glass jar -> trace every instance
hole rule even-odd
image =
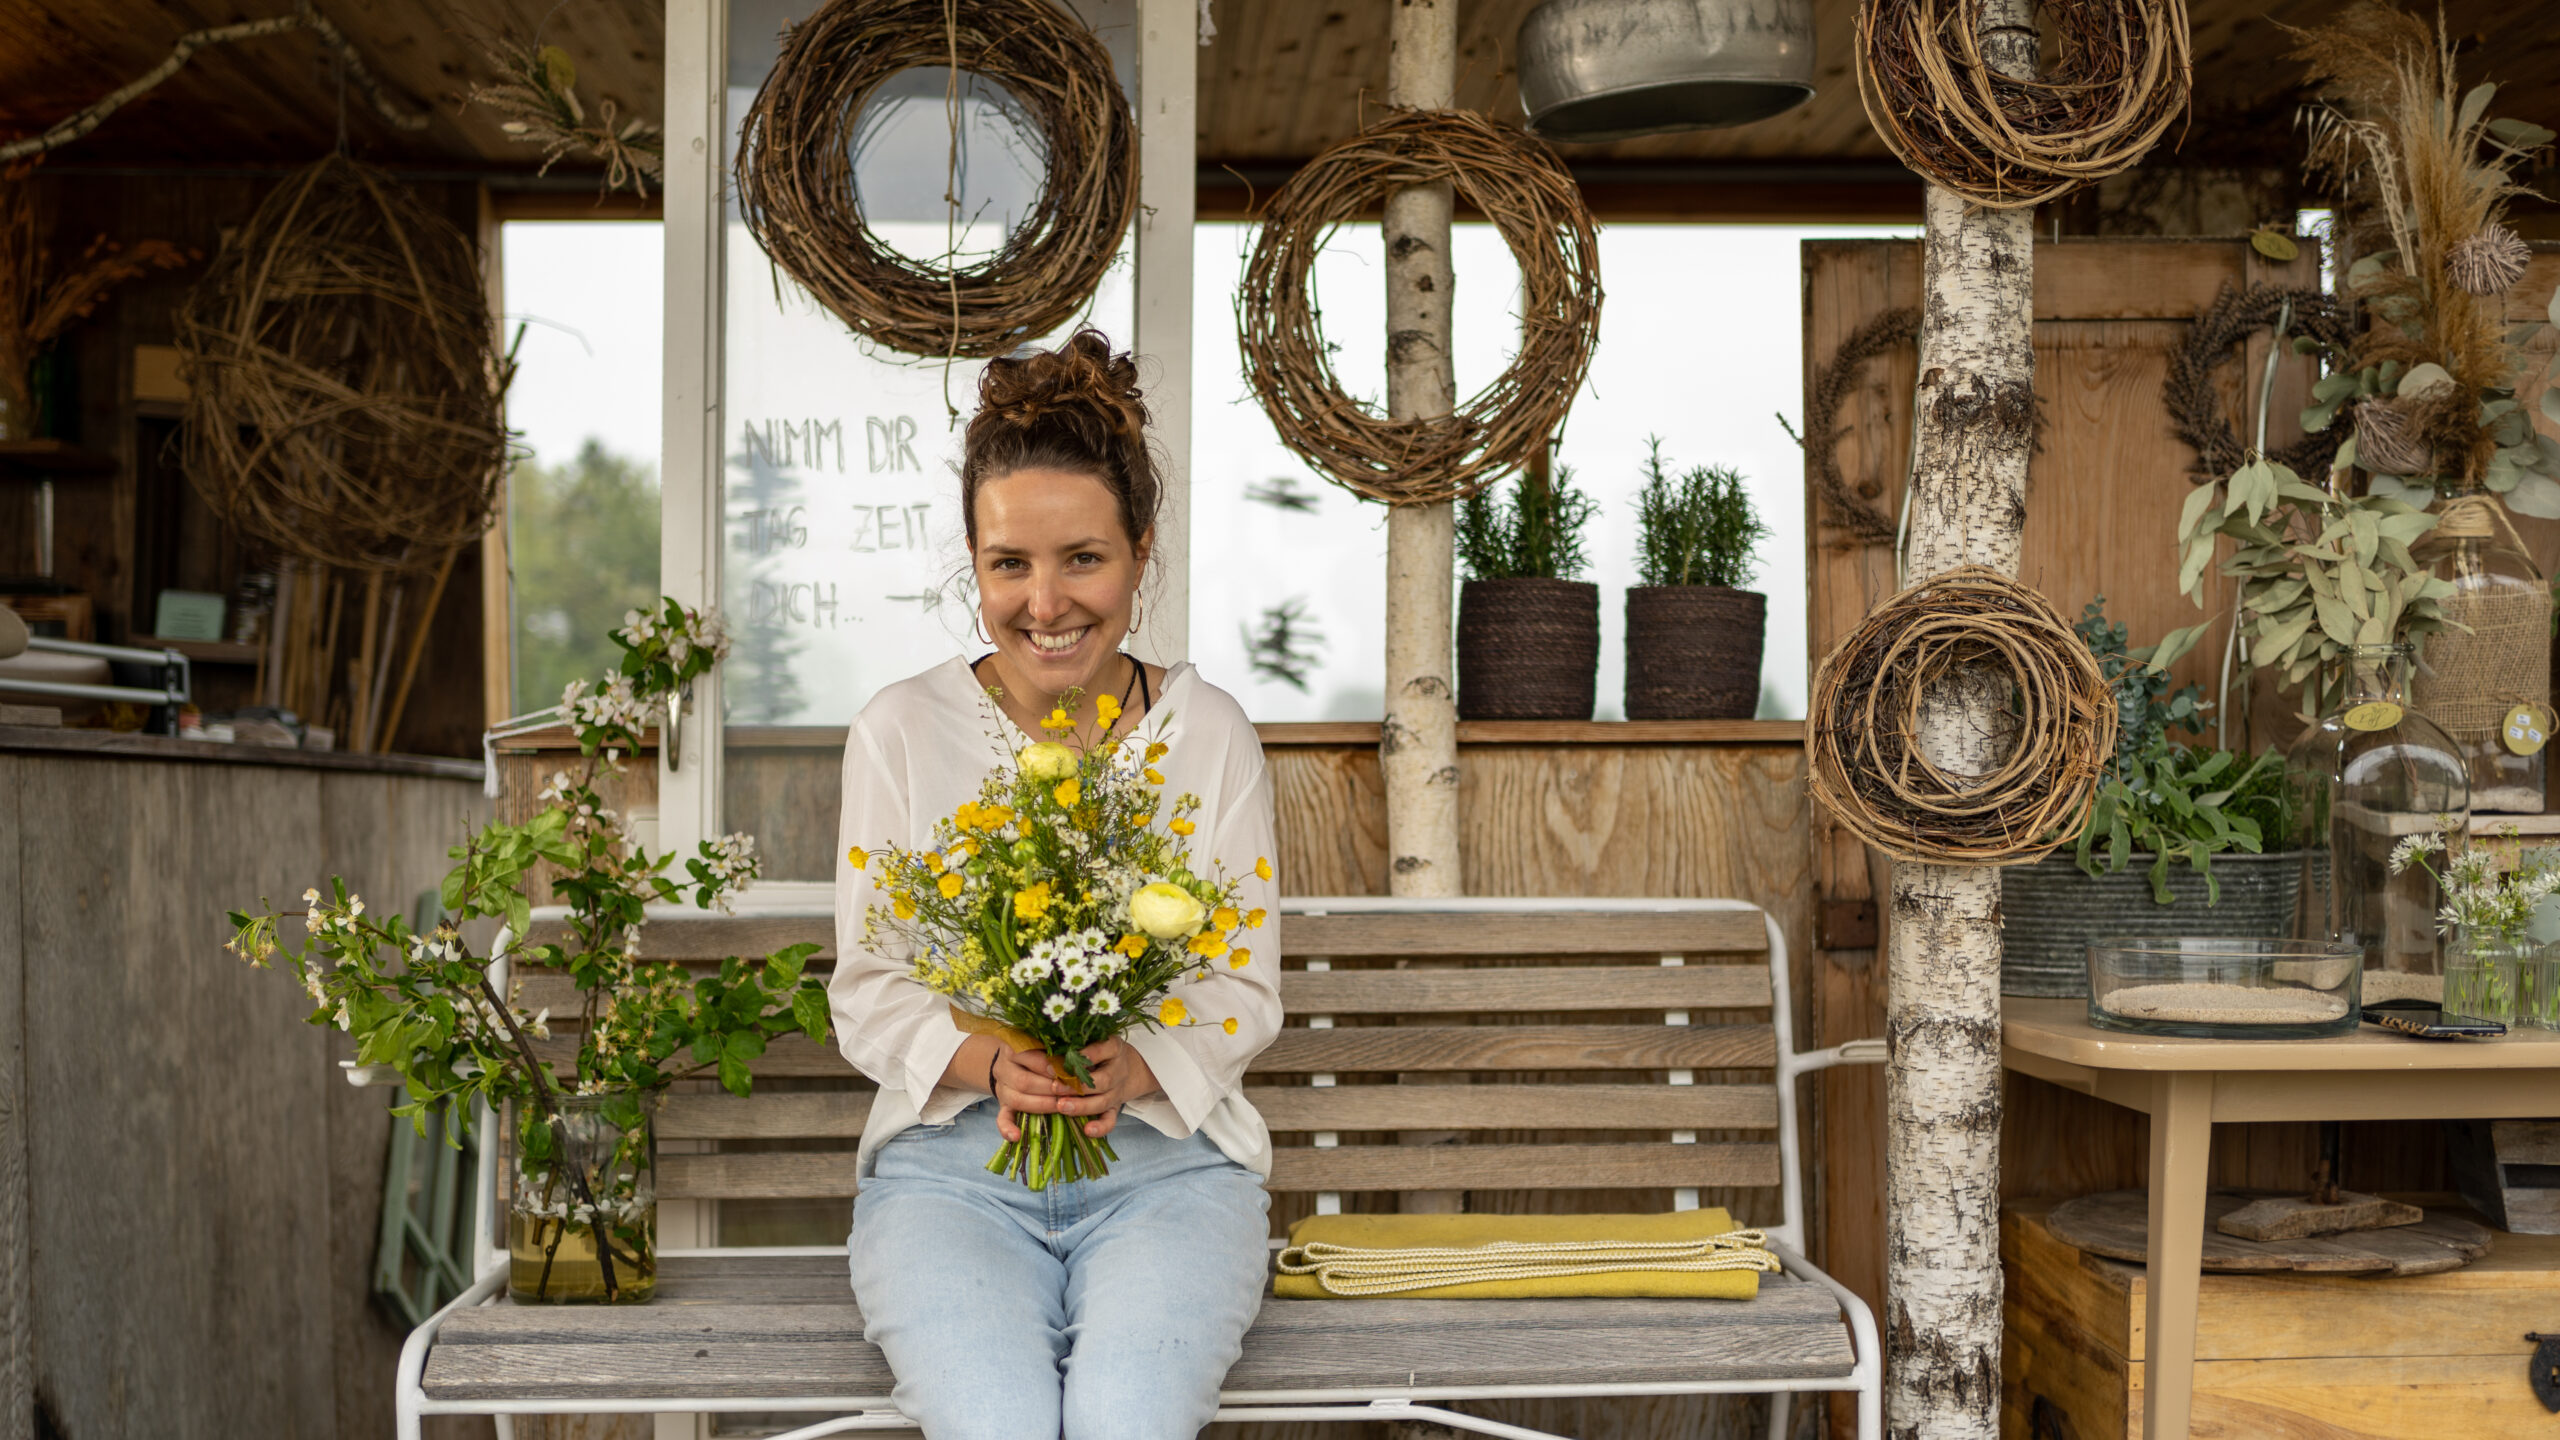
[[[2426,638],[2411,700],[2449,735],[2466,760],[2474,812],[2542,814],[2545,802],[2545,743],[2552,730],[2550,675],[2552,599],[2544,579],[2494,495],[2465,490],[2447,498],[2437,524],[2413,549],[2416,557],[2455,590],[2438,603],[2446,628]]]
[[[2560,1031],[2560,943],[2532,949],[2518,964],[2518,979],[2515,1014],[2510,1026],[2548,1031]]]
[[[2390,852],[2406,838],[2450,828],[2458,838],[2468,828],[2469,769],[2450,736],[2407,703],[2407,677],[2412,649],[2406,645],[2356,646],[2322,685],[2331,703],[2288,751],[2288,776],[2306,860],[2296,936],[2356,943],[2365,954],[2362,999],[2367,1004],[2402,998],[2442,999],[2441,889],[2427,867],[2412,865],[2392,874]]]
[[[655,1289],[654,1095],[625,1088],[590,1094],[554,1095],[548,1114],[539,1106],[518,1106],[510,1133],[508,1234],[511,1298],[518,1303],[646,1303]]]
[[[2465,933],[2447,944],[2445,953],[2441,1007],[2448,1015],[2515,1025],[2522,1011],[2521,998],[2524,970],[2538,954],[2538,948],[2526,942],[2492,938],[2475,938]]]

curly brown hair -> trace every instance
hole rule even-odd
[[[1036,350],[990,361],[979,381],[979,409],[966,428],[961,476],[964,524],[971,549],[976,547],[975,499],[983,483],[1026,469],[1050,469],[1091,475],[1114,494],[1127,537],[1134,546],[1152,530],[1162,491],[1160,468],[1147,442],[1148,415],[1132,355],[1114,352],[1108,339],[1098,331],[1084,328],[1055,350]]]

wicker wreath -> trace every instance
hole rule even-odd
[[[1880,312],[1857,328],[1817,372],[1808,405],[1803,443],[1820,492],[1831,508],[1836,522],[1866,542],[1891,543],[1896,537],[1895,523],[1862,487],[1850,487],[1839,470],[1836,454],[1839,409],[1865,364],[1913,344],[1919,335],[1921,315],[1917,307],[1897,307]]]
[[[1354,492],[1395,505],[1431,504],[1471,495],[1499,476],[1525,467],[1560,427],[1588,371],[1602,299],[1594,222],[1570,173],[1544,143],[1470,112],[1398,109],[1300,168],[1265,207],[1235,308],[1247,378],[1284,444],[1314,467]],[[1358,219],[1397,189],[1442,182],[1497,226],[1521,271],[1522,340],[1516,357],[1498,378],[1448,416],[1406,421],[1384,419],[1348,396],[1336,377],[1310,282],[1318,254],[1335,229]]]
[[[1867,842],[1903,858],[1945,863],[2010,864],[2037,860],[2077,836],[2117,739],[2116,702],[2086,645],[2043,597],[1986,567],[1966,567],[1914,584],[1884,602],[1824,659],[1816,676],[1807,730],[1811,792],[1843,825]],[[1924,757],[1914,738],[1924,696],[1944,677],[1970,667],[1989,667],[2007,676],[2010,696],[2000,718],[2005,754],[1989,774],[1947,772]]]
[[[1134,215],[1137,185],[1134,118],[1102,42],[1061,6],[1035,0],[833,0],[786,32],[779,57],[745,118],[734,172],[742,219],[770,259],[855,332],[894,350],[922,357],[995,357],[1063,327],[1084,308],[1117,255]],[[1046,174],[1037,199],[991,259],[962,265],[913,260],[879,242],[865,223],[854,178],[863,112],[880,85],[905,69],[946,66],[997,83],[1009,92],[1045,158]]]
[[[1980,206],[2003,209],[2036,205],[2135,165],[2189,105],[2190,43],[2185,0],[2073,0],[2047,8],[2060,49],[2057,67],[2029,82],[1997,76],[1983,56],[1978,28],[1985,0],[1868,0],[1858,11],[1857,72],[1862,102],[1873,127],[1908,169]]]
[[[290,177],[269,195],[182,303],[175,326],[189,392],[184,430],[186,471],[211,508],[245,536],[310,561],[369,570],[422,570],[486,531],[510,449],[502,405],[506,375],[471,242],[388,174],[334,155]]]
[[[2162,393],[2176,436],[2196,451],[2198,459],[2190,474],[2197,483],[2211,483],[2228,476],[2247,462],[2248,453],[2211,372],[2238,358],[2244,341],[2285,321],[2287,335],[2307,336],[2342,347],[2352,342],[2355,330],[2340,299],[2313,289],[2289,289],[2260,284],[2241,291],[2226,284],[2213,303],[2195,317],[2185,345],[2172,356]],[[2343,428],[2334,426],[2327,432],[2308,433],[2292,445],[2270,452],[2269,457],[2303,476],[2327,471],[2343,437]]]

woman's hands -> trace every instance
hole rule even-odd
[[[1082,1092],[1054,1074],[1045,1051],[1002,1051],[993,1066],[994,1093],[999,1102],[998,1128],[1008,1142],[1021,1139],[1015,1115],[1047,1113],[1094,1117],[1084,1122],[1084,1134],[1099,1139],[1114,1130],[1121,1105],[1156,1093],[1160,1087],[1142,1055],[1120,1039],[1109,1039],[1083,1049],[1091,1068],[1093,1086]]]

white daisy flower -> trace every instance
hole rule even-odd
[[[1061,982],[1069,991],[1081,992],[1089,988],[1098,977],[1089,961],[1081,957],[1065,962],[1060,971]]]
[[[1042,1007],[1043,1015],[1052,1020],[1064,1020],[1073,1009],[1073,1002],[1068,996],[1061,994],[1053,994],[1045,1000]]]
[[[1092,1014],[1106,1017],[1114,1015],[1122,1008],[1117,994],[1107,988],[1096,991],[1087,1002]]]
[[[1049,967],[1046,962],[1034,956],[1026,956],[1011,967],[1009,977],[1015,985],[1026,987],[1034,985],[1046,978],[1049,973]]]

